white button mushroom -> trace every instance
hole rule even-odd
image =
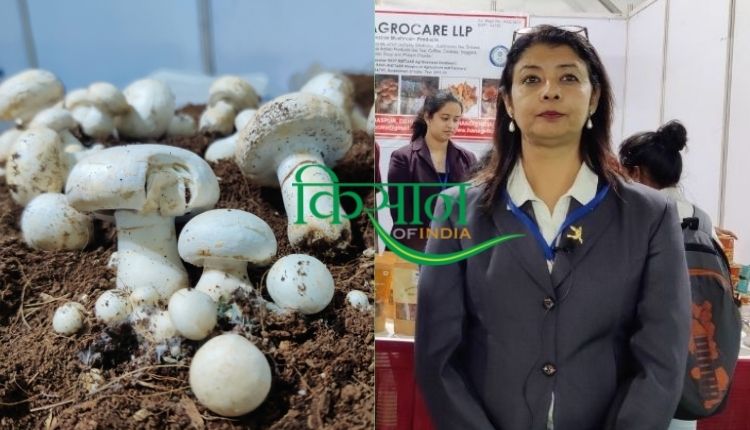
[[[323,72],[310,79],[299,91],[306,92],[323,96],[328,98],[335,104],[344,110],[349,115],[353,130],[366,130],[367,126],[367,121],[359,110],[354,105],[354,86],[349,78],[339,73]]]
[[[131,310],[127,297],[127,293],[121,289],[106,290],[100,295],[95,304],[95,315],[98,320],[109,326],[116,326],[126,321]]]
[[[11,149],[11,154],[6,164],[6,178],[13,200],[24,206],[35,197],[44,193],[59,193],[63,188],[68,171],[68,167],[62,154],[61,140],[56,132],[47,128],[35,128],[23,132],[16,140]]]
[[[227,137],[214,141],[206,150],[204,157],[207,161],[216,162],[222,159],[229,159],[234,157],[237,137],[239,133],[255,115],[257,111],[256,109],[245,109],[236,116],[234,123],[237,130],[235,133]]]
[[[178,241],[178,250],[180,255],[186,262],[204,268],[203,274],[195,288],[207,294],[216,301],[222,300],[228,301],[235,290],[241,288],[251,292],[252,286],[247,275],[247,262],[260,267],[269,264],[277,252],[277,243],[270,226],[258,217],[250,213],[234,209],[217,209],[202,213],[191,220],[184,226]]]
[[[148,331],[144,333],[151,342],[159,343],[178,335],[177,331],[172,321],[168,312],[164,310],[160,310],[155,312],[150,316],[149,321]],[[138,332],[138,327],[135,328]]]
[[[120,134],[125,137],[135,139],[155,139],[165,134],[174,116],[175,104],[175,98],[169,87],[162,82],[152,79],[142,79],[131,84],[122,92],[131,108],[126,114],[116,118],[116,126]]]
[[[172,119],[168,128],[167,133],[168,136],[190,136],[195,134],[197,130],[197,126],[194,119],[190,115],[183,113],[175,114]]]
[[[63,147],[63,151],[67,153],[81,152],[84,148],[80,141],[70,131],[77,128],[77,124],[70,112],[59,106],[55,106],[43,110],[38,113],[29,124],[29,128],[45,127],[53,130],[57,132],[61,139]]]
[[[264,401],[271,388],[271,369],[263,353],[247,339],[237,334],[225,334],[213,338],[204,344],[196,353],[191,363],[189,376],[191,389],[200,403],[215,413],[223,416],[232,417],[241,416],[254,410]]]
[[[57,193],[45,193],[34,198],[24,209],[21,220],[21,228],[24,240],[31,248],[51,251],[62,250],[77,250],[82,249],[86,246],[93,235],[93,223],[90,217],[77,211],[69,205],[65,195]]]
[[[12,146],[15,142],[18,137],[22,134],[22,130],[16,128],[12,128],[5,131],[0,135],[0,163],[6,162],[11,152]],[[232,151],[234,149],[232,146]]]
[[[346,297],[349,304],[355,308],[362,311],[368,311],[371,306],[368,299],[367,295],[363,291],[357,290],[352,290],[348,292]]]
[[[312,256],[301,254],[290,254],[278,260],[269,270],[266,280],[268,291],[275,303],[282,307],[297,310],[304,314],[313,314],[321,311],[329,304],[333,297],[334,291],[334,279],[324,264]]]
[[[85,309],[80,303],[74,302],[68,302],[57,308],[53,317],[53,328],[55,332],[65,335],[73,334],[80,330],[83,324]]]
[[[201,116],[200,121],[200,130],[204,132],[213,132],[226,135],[232,132],[233,124],[236,113],[242,110],[250,108],[257,108],[259,102],[259,98],[253,87],[249,83],[237,76],[223,76],[214,81],[209,90],[209,99],[208,106]]]
[[[21,123],[27,123],[40,111],[62,100],[64,95],[64,87],[54,74],[45,70],[35,69],[30,69],[10,77],[0,84],[0,120],[14,120]]]
[[[243,173],[256,183],[268,186],[281,186],[282,195],[288,219],[288,237],[293,246],[335,245],[340,248],[346,247],[351,236],[350,225],[345,212],[331,196],[331,186],[305,186],[302,201],[298,202],[299,187],[293,185],[297,180],[297,172],[304,168],[301,177],[303,183],[331,184],[332,180],[326,171],[316,167],[305,168],[311,164],[321,164],[332,166],[347,153],[352,144],[352,134],[349,119],[344,111],[322,96],[300,92],[280,96],[261,107],[253,118],[241,131],[236,144],[236,161]],[[336,207],[341,223],[333,223],[330,218],[322,219],[315,217],[310,209],[310,196],[322,191],[315,202],[319,214],[333,215]]]
[[[207,162],[192,152],[184,149],[162,145],[143,144],[114,147],[98,151],[80,161],[70,173],[66,187],[66,194],[71,205],[80,211],[88,212],[101,211],[114,211],[118,240],[117,287],[130,290],[137,286],[152,286],[158,291],[161,299],[167,301],[174,291],[188,286],[187,274],[178,254],[174,222],[174,217],[207,210],[214,206],[219,196],[218,182]]]
[[[208,336],[215,326],[217,321],[217,306],[210,296],[198,290],[182,289],[174,293],[170,299],[168,307],[169,314],[173,325],[179,334],[188,339],[195,340],[201,340]]]

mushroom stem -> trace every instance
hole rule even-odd
[[[204,270],[202,275],[195,288],[197,290],[205,293],[217,302],[221,299],[229,301],[233,292],[238,289],[242,289],[250,292],[253,288],[247,273],[247,261],[219,261],[207,259],[204,264]]]
[[[301,183],[306,184],[332,184],[330,185],[306,185],[302,187],[293,185],[297,180],[297,171],[310,164],[326,165],[323,160],[318,154],[302,153],[288,155],[277,167],[277,174],[288,219],[288,226],[287,231],[290,242],[293,246],[310,245],[320,241],[328,243],[334,243],[339,247],[345,247],[348,242],[348,234],[350,230],[350,222],[346,217],[346,213],[340,206],[338,201],[334,202],[333,183],[327,172],[321,168],[307,168],[302,172]],[[334,203],[338,206],[340,223],[333,223]],[[314,215],[311,209],[311,198],[314,194],[319,196],[313,202],[317,213],[323,216],[323,218]],[[303,193],[300,208],[298,202],[299,192]]]
[[[139,214],[133,211],[119,210],[115,213],[118,243],[117,287],[129,290],[142,286],[152,286],[159,294],[160,298],[167,300],[173,293],[179,289],[188,287],[187,273],[178,255],[174,222],[174,218],[161,216],[157,214]]]

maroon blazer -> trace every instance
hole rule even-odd
[[[422,137],[398,149],[391,154],[388,172],[388,183],[435,183],[440,182],[437,172],[432,162],[429,149]],[[476,164],[476,156],[470,151],[459,147],[449,141],[447,149],[446,164],[449,173],[448,182],[453,183],[467,181],[471,168]],[[390,214],[395,223],[390,233],[396,240],[413,249],[420,251],[424,250],[427,240],[419,238],[419,229],[430,227],[430,220],[421,209],[419,225],[396,225],[397,210],[392,208]],[[412,205],[413,197],[413,188],[405,188],[405,219],[407,223],[413,218],[414,213]],[[419,187],[419,201],[424,202],[429,197],[442,191],[441,187]],[[395,191],[389,191],[389,201],[391,205],[395,205],[398,198]]]

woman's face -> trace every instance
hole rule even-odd
[[[527,49],[513,68],[513,78],[511,95],[503,97],[506,108],[513,118],[518,128],[526,139],[537,143],[552,145],[570,141],[579,142],[584,124],[597,105],[599,93],[591,84],[585,62],[567,45],[553,46],[537,43]]]
[[[462,109],[459,103],[452,102],[448,102],[431,117],[426,117],[425,120],[428,126],[427,133],[435,140],[441,142],[447,142],[455,132],[462,114]]]

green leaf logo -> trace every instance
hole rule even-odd
[[[372,223],[378,236],[385,242],[389,249],[404,260],[420,265],[435,266],[455,263],[473,256],[501,243],[525,236],[522,234],[510,234],[499,236],[464,250],[446,254],[435,254],[420,252],[403,245],[391,237],[379,223],[376,218],[370,211],[366,211],[368,217]]]

